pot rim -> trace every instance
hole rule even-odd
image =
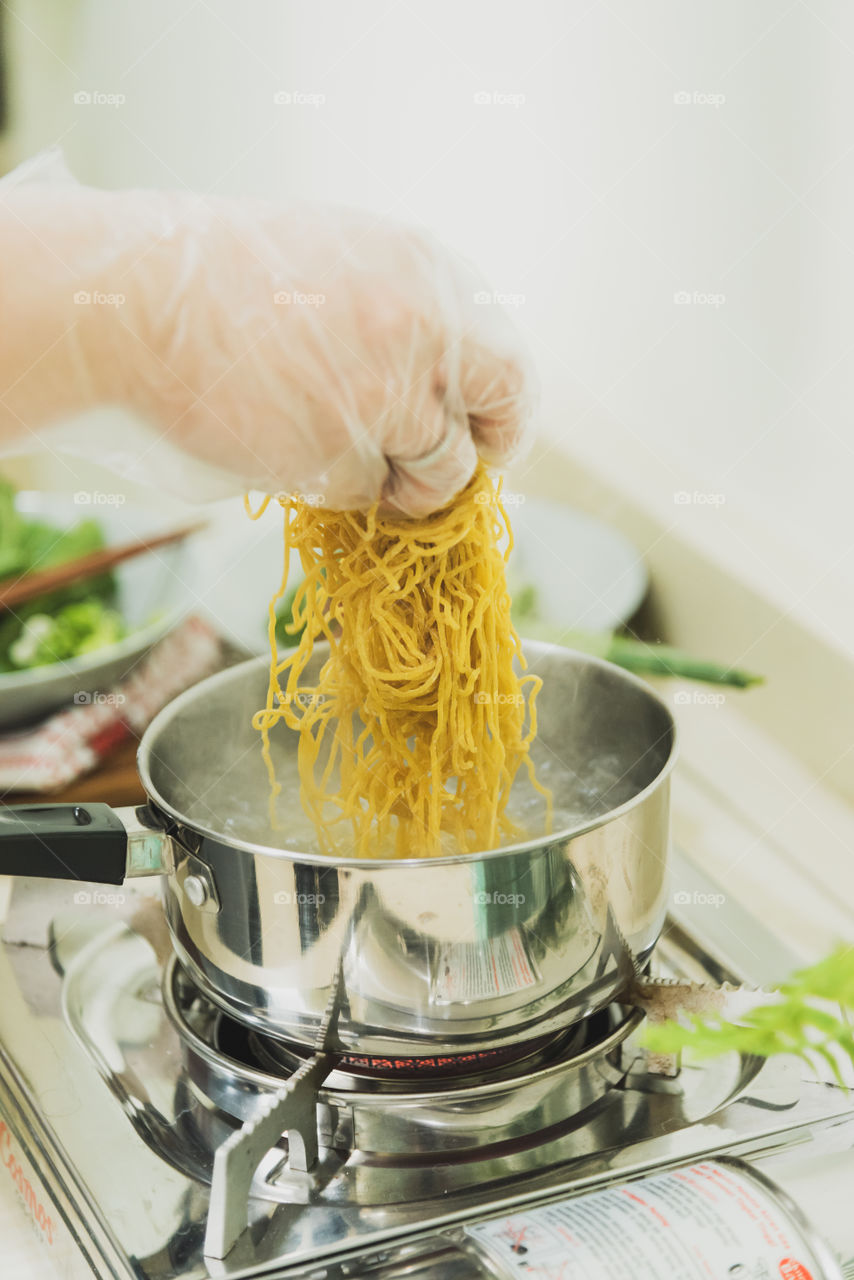
[[[379,869],[443,866],[484,861],[506,856],[540,853],[616,821],[638,807],[666,781],[674,767],[679,751],[678,729],[673,714],[662,697],[644,680],[611,662],[568,647],[540,641],[527,641],[522,638],[522,648],[538,654],[572,655],[587,664],[607,670],[609,674],[639,689],[665,713],[672,747],[662,767],[650,783],[629,800],[599,816],[540,837],[488,850],[477,850],[466,853],[428,857],[395,858],[381,857],[340,857],[264,845],[225,834],[200,822],[190,820],[164,798],[152,781],[149,765],[154,740],[164,725],[181,713],[181,709],[196,699],[205,685],[254,666],[269,666],[269,659],[263,656],[254,657],[218,672],[192,686],[162,708],[145,730],[137,752],[137,769],[146,792],[157,808],[183,827],[213,840],[221,845],[254,855],[311,865]],[[647,750],[661,740],[662,734]]]

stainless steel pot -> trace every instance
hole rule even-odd
[[[654,947],[665,916],[670,774],[676,753],[672,714],[648,686],[615,666],[562,648],[531,642],[524,645],[531,669],[543,678],[535,758],[565,816],[562,828],[511,847],[460,856],[410,860],[336,859],[288,848],[289,827],[258,843],[252,830],[264,832],[268,784],[251,715],[266,699],[267,663],[254,660],[220,673],[184,693],[160,713],[142,738],[137,764],[150,804],[134,811],[87,804],[0,809],[0,872],[120,883],[125,875],[163,874],[166,915],[177,954],[200,988],[237,1018],[279,1038],[314,1044],[329,1008],[336,1006],[339,1045],[371,1054],[448,1055],[493,1048],[565,1026],[610,1002]],[[273,745],[280,769],[292,772],[297,735],[279,725]],[[306,824],[293,791],[294,828]],[[309,682],[324,658],[321,650],[306,675]]]

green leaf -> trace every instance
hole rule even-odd
[[[840,1057],[854,1063],[854,948],[840,945],[827,957],[813,965],[798,971],[782,982],[775,998],[746,1012],[738,1023],[728,1021],[719,1015],[686,1015],[682,1020],[647,1024],[643,1041],[651,1052],[674,1055],[686,1049],[701,1057],[711,1057],[732,1052],[768,1057],[781,1053],[792,1053],[812,1065],[817,1058],[826,1063],[838,1083],[844,1087],[839,1061]]]

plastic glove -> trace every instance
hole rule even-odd
[[[468,481],[478,453],[497,466],[519,451],[527,418],[524,368],[510,322],[496,305],[483,305],[481,283],[468,267],[427,236],[354,211],[300,206],[283,210],[264,203],[155,192],[109,192],[17,182],[0,188],[0,314],[9,324],[9,341],[0,357],[0,413],[6,409],[6,432],[43,425],[62,414],[112,402],[134,408],[181,450],[231,473],[235,492],[247,488],[303,494],[332,508],[363,507],[378,499],[413,516],[440,507]]]

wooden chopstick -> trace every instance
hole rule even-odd
[[[135,542],[104,548],[46,569],[24,574],[18,578],[5,584],[0,583],[0,610],[9,610],[35,597],[110,570],[122,562],[158,548],[181,541],[207,526],[202,522],[136,540]]]

